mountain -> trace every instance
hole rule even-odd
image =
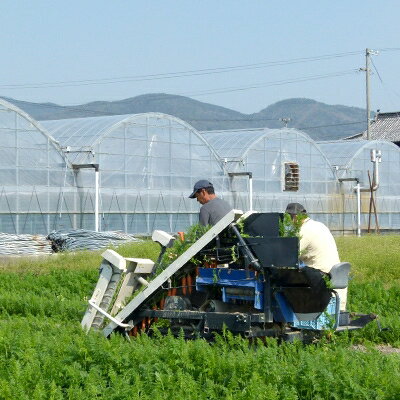
[[[108,115],[130,114],[150,112],[160,112],[176,116],[187,122],[199,130],[239,129],[264,127],[273,128],[283,127],[285,123],[282,119],[286,119],[287,126],[297,128],[307,132],[314,140],[329,140],[338,139],[358,133],[365,129],[365,110],[358,108],[339,105],[329,105],[309,99],[301,98],[288,99],[275,103],[256,113],[250,114],[245,114],[226,108],[202,102],[183,96],[156,93],[143,95],[117,101],[99,101],[73,106],[63,106],[52,103],[33,103],[4,97],[4,99],[16,105],[37,120],[59,119]]]
[[[295,98],[281,101],[269,106],[258,113],[253,115],[255,119],[265,119],[269,128],[277,128],[282,127],[282,123],[281,118],[291,118],[287,126],[297,128],[308,133],[314,140],[327,140],[343,138],[366,130],[366,112],[364,109],[339,105],[329,105],[309,99]]]

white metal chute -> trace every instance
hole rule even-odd
[[[126,324],[121,322],[114,318],[109,314],[102,309],[97,305],[96,305],[94,301],[90,300],[89,301],[89,305],[92,307],[105,317],[107,318],[114,323],[121,327],[126,328],[131,328],[133,327],[129,324]]]
[[[82,328],[87,331],[91,328],[100,328],[104,320],[104,315],[98,312],[97,307],[106,312],[108,311],[122,275],[126,268],[126,264],[125,259],[113,250],[107,250],[102,254],[103,258],[100,268],[100,276],[92,297],[89,301],[89,305],[81,323]]]
[[[187,250],[182,254],[171,264],[146,286],[144,290],[137,294],[115,317],[119,321],[124,321],[154,293],[178,271],[193,257],[203,248],[209,243],[227,227],[242,216],[243,212],[239,210],[232,210],[227,214],[209,230]],[[103,330],[103,335],[107,337],[119,326],[111,321]]]
[[[111,315],[117,314],[120,310],[124,306],[126,302],[134,293],[134,292],[142,286],[148,286],[149,283],[147,281],[144,277],[153,273],[154,271],[155,263],[151,260],[147,259],[135,258],[125,258],[127,265],[123,280],[112,308]]]
[[[89,301],[93,304],[99,306],[103,298],[105,292],[110,281],[112,274],[112,267],[107,261],[103,260],[100,269],[100,276],[92,296]],[[91,328],[92,324],[97,312],[95,308],[91,304],[88,308],[81,322],[81,327],[87,331]]]
[[[155,264],[152,260],[137,258],[124,258],[113,250],[107,250],[102,254],[103,258],[100,268],[100,275],[96,287],[90,300],[88,301],[89,305],[81,323],[82,328],[87,331],[91,329],[100,329],[103,325],[106,318],[117,326],[128,328],[130,326],[124,323],[117,318],[113,318],[125,304],[125,303],[134,293],[138,289],[143,286],[148,286],[148,281],[144,278],[153,273]]]

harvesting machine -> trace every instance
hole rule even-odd
[[[158,262],[137,258],[125,258],[110,249],[104,252],[100,272],[100,277],[82,321],[82,327],[86,330],[93,328],[99,330],[107,337],[116,331],[132,337],[139,332],[152,333],[154,324],[162,332],[170,331],[176,335],[184,333],[186,338],[202,337],[212,340],[214,332],[220,332],[224,329],[249,338],[272,336],[287,340],[295,338],[304,339],[312,334],[326,330],[340,331],[358,329],[374,319],[373,315],[356,315],[340,311],[337,290],[348,286],[350,263],[336,264],[328,274],[301,264],[298,259],[299,245],[297,237],[281,237],[279,231],[280,213],[243,213],[234,209],[194,242],[190,243],[190,247],[162,270],[161,263],[165,250],[177,240],[186,240],[182,237],[175,238],[161,231],[154,231],[153,239],[162,245]]]

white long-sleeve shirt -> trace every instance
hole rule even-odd
[[[336,264],[340,262],[339,255],[337,249],[336,243],[328,227],[327,227],[322,223],[306,217],[300,229],[300,260],[310,267],[329,273],[332,267]],[[340,310],[346,310],[347,295],[347,288],[345,289],[337,289],[340,299]]]
[[[306,218],[303,223],[300,229],[300,259],[309,266],[320,270],[328,274],[332,266],[340,262],[336,244],[334,239],[330,231],[323,223]]]

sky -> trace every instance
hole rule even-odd
[[[365,68],[365,48],[380,51],[372,57],[370,81],[371,110],[400,111],[400,26],[399,22],[400,4],[397,0],[300,1],[296,0],[196,0],[154,0],[128,1],[81,0],[57,1],[0,0],[0,96],[35,102],[51,102],[63,105],[76,105],[98,100],[114,101],[149,93],[179,94],[246,113],[254,113],[276,102],[295,97],[308,98],[329,104],[366,108],[366,73],[359,68]]]

